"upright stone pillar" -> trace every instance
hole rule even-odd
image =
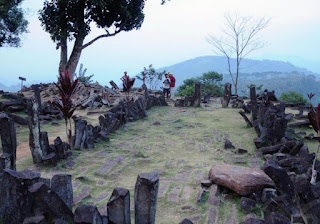
[[[86,141],[87,141],[87,121],[81,119],[75,116],[74,115],[73,119],[75,123],[75,134],[74,149],[76,149],[80,150],[84,149]]]
[[[34,91],[34,96],[36,100],[37,104],[38,102],[39,108],[39,113],[42,113],[42,106],[41,101],[40,90],[38,84],[34,84],[36,85],[32,85],[32,87]]]
[[[29,144],[32,155],[33,161],[35,163],[40,163],[42,160],[43,153],[42,152],[40,141],[40,133],[39,112],[39,108],[38,104],[35,99],[29,99],[27,104],[27,108],[29,121]]]
[[[250,87],[250,93],[251,105],[252,121],[255,121],[257,119],[258,113],[257,98],[256,94],[256,90],[254,86],[252,87]]]
[[[16,152],[17,144],[16,137],[16,133],[14,125],[14,121],[10,118],[4,113],[0,113],[0,124],[1,140],[3,153],[9,154],[10,158],[10,169],[15,170],[16,170]]]
[[[137,181],[135,187],[135,192],[134,196],[135,204],[135,224],[154,224],[155,222],[156,209],[158,189],[159,185],[159,175],[156,173],[143,173],[138,175]]]
[[[197,82],[195,85],[195,89],[194,100],[194,106],[196,107],[200,107],[201,99],[201,83]]]
[[[56,192],[70,209],[71,210],[72,210],[73,200],[73,192],[71,175],[67,174],[57,174],[59,175],[54,175],[51,180],[51,189]]]
[[[46,132],[40,132],[40,145],[43,155],[44,156],[48,155],[50,150],[49,142],[48,137],[48,133]]]
[[[231,89],[232,85],[229,83],[227,83],[225,84],[224,97],[222,101],[222,106],[223,108],[227,108],[231,97],[231,92],[232,94]]]
[[[0,173],[3,173],[5,169],[9,169],[11,168],[11,164],[10,155],[6,153],[4,153],[0,155]]]
[[[123,224],[131,224],[130,211],[130,195],[129,190],[121,188],[115,188],[111,196],[107,205],[108,216],[108,220],[112,223]]]

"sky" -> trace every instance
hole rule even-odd
[[[261,32],[261,40],[268,42],[268,46],[251,53],[247,58],[260,59],[277,59],[291,62],[299,66],[304,67],[314,72],[320,73],[320,44],[320,0],[241,0],[171,0],[164,5],[160,4],[162,0],[147,0],[144,11],[145,19],[140,29],[121,33],[114,37],[104,38],[99,40],[87,48],[83,50],[80,61],[87,70],[87,75],[95,74],[93,79],[104,85],[108,84],[111,79],[118,83],[124,71],[133,76],[137,74],[150,64],[157,68],[168,66],[190,59],[206,55],[214,55],[212,47],[206,40],[209,34],[217,35],[224,26],[223,16],[225,12],[236,13],[243,16],[267,17],[271,19],[270,25]],[[0,48],[0,82],[6,85],[19,84],[18,76],[26,77],[28,81],[44,82],[57,80],[60,51],[56,49],[56,45],[50,40],[50,35],[43,30],[38,19],[38,12],[43,6],[43,0],[24,0],[22,7],[26,12],[26,18],[29,22],[29,33],[22,35],[22,46],[18,48],[12,48],[6,47]],[[85,42],[104,32],[94,27]],[[73,45],[69,44],[69,53]]]

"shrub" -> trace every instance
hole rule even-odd
[[[290,91],[286,93],[282,93],[279,99],[283,101],[295,103],[305,103],[305,104],[307,103],[307,99],[304,98],[303,95],[294,91]]]
[[[221,96],[223,95],[223,91],[221,83],[223,75],[213,71],[209,71],[211,72],[203,73],[202,77],[188,79],[184,80],[182,85],[178,87],[177,91],[177,95],[180,96],[190,96],[194,95],[194,93],[195,83],[199,82],[202,84],[201,89],[201,94],[204,95],[209,94],[213,96]]]

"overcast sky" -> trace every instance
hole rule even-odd
[[[294,62],[298,65],[303,66],[305,61],[312,62],[320,62],[320,0],[225,0],[172,0],[164,5],[160,5],[161,0],[147,0],[145,8],[145,20],[140,30],[121,33],[116,36],[99,40],[83,51],[80,60],[88,70],[86,75],[95,74],[94,79],[105,85],[111,80],[118,82],[124,71],[128,71],[128,75],[134,75],[140,72],[144,66],[152,64],[157,68],[170,65],[193,58],[206,55],[213,55],[212,47],[206,42],[206,37],[210,34],[218,33],[223,26],[223,14],[228,11],[235,12],[244,16],[265,16],[272,19],[271,23],[261,34],[263,40],[268,42],[270,46],[259,50],[249,55],[250,58],[280,59]],[[56,80],[59,61],[60,51],[56,50],[56,46],[51,40],[49,34],[43,30],[38,19],[38,12],[43,5],[43,0],[24,0],[22,7],[26,10],[29,23],[29,33],[22,36],[22,48],[0,48],[0,82],[6,84],[16,84],[19,76],[25,76],[29,81],[36,80]],[[95,28],[85,40],[88,41],[104,31]],[[310,70],[318,72],[310,66]]]

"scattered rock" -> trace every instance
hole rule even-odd
[[[258,169],[251,168],[239,166],[227,165],[217,165],[212,168],[209,173],[209,179],[215,183],[221,185],[234,191],[243,196],[252,194],[254,192],[261,190],[267,186],[274,186],[274,182],[262,171]]]

